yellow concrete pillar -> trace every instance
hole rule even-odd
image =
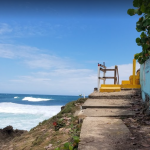
[[[136,67],[136,61],[137,60],[133,59],[133,85],[135,85],[135,79]]]

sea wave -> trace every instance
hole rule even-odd
[[[3,128],[9,125],[11,125],[15,128],[13,129],[18,129],[29,130],[35,126],[39,124],[39,122],[40,122],[46,119],[50,118],[55,115],[61,110],[61,106],[42,106],[28,105],[18,104],[9,102],[2,102],[4,103],[0,103],[0,117],[1,119],[0,128]]]
[[[24,97],[22,100],[30,101],[34,102],[45,101],[54,100],[52,99],[39,98],[29,97]]]
[[[7,102],[3,102],[5,103],[0,103],[0,113],[8,113],[23,114],[40,114],[45,116],[49,116],[50,117],[56,114],[61,110],[61,106],[44,106],[28,105],[18,104],[9,102],[9,103]]]
[[[19,98],[18,96],[15,96],[14,99]]]

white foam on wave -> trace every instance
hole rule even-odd
[[[24,97],[22,100],[32,101],[33,102],[45,101],[54,100],[52,99],[48,99],[40,98],[28,97]]]
[[[26,105],[13,103],[9,102],[11,103],[7,103],[3,102],[5,103],[0,103],[0,113],[8,113],[23,114],[41,114],[47,116],[51,116],[55,114],[57,113],[55,112],[59,112],[61,108],[61,106],[44,106],[30,105]]]
[[[9,125],[11,125],[16,129],[30,130],[32,128],[37,125],[44,120],[50,118],[55,115],[61,110],[61,106],[41,106],[29,105],[25,105],[13,103],[0,103],[0,115],[1,121],[0,128],[3,128]]]
[[[14,99],[19,98],[17,95],[15,98],[14,96]]]

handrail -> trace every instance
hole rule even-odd
[[[118,85],[119,83],[119,74],[118,67],[117,65],[117,69],[118,81]]]
[[[114,79],[114,84],[119,84],[119,75],[118,66],[114,66],[116,67],[113,69],[106,69],[105,62],[104,65],[98,63],[98,89],[99,91],[100,79],[103,80],[103,84],[105,84],[105,80],[108,79]],[[114,71],[114,77],[105,77],[105,73],[108,71]],[[100,77],[100,71],[104,72],[103,73],[103,77]]]

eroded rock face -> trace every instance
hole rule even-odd
[[[64,106],[62,106],[61,109],[61,111],[66,107]]]
[[[19,129],[14,130],[12,126],[8,126],[2,129],[0,129],[1,134],[5,136],[13,136],[17,135],[18,136],[25,132],[25,130],[17,130]]]
[[[2,129],[2,133],[10,135],[13,134],[14,131],[12,126],[8,126]]]
[[[19,129],[14,130],[12,126],[11,127],[10,125],[2,129],[0,129],[0,144],[4,144],[11,140],[12,139],[17,136],[19,136],[23,133],[28,131],[22,130],[17,130]]]

